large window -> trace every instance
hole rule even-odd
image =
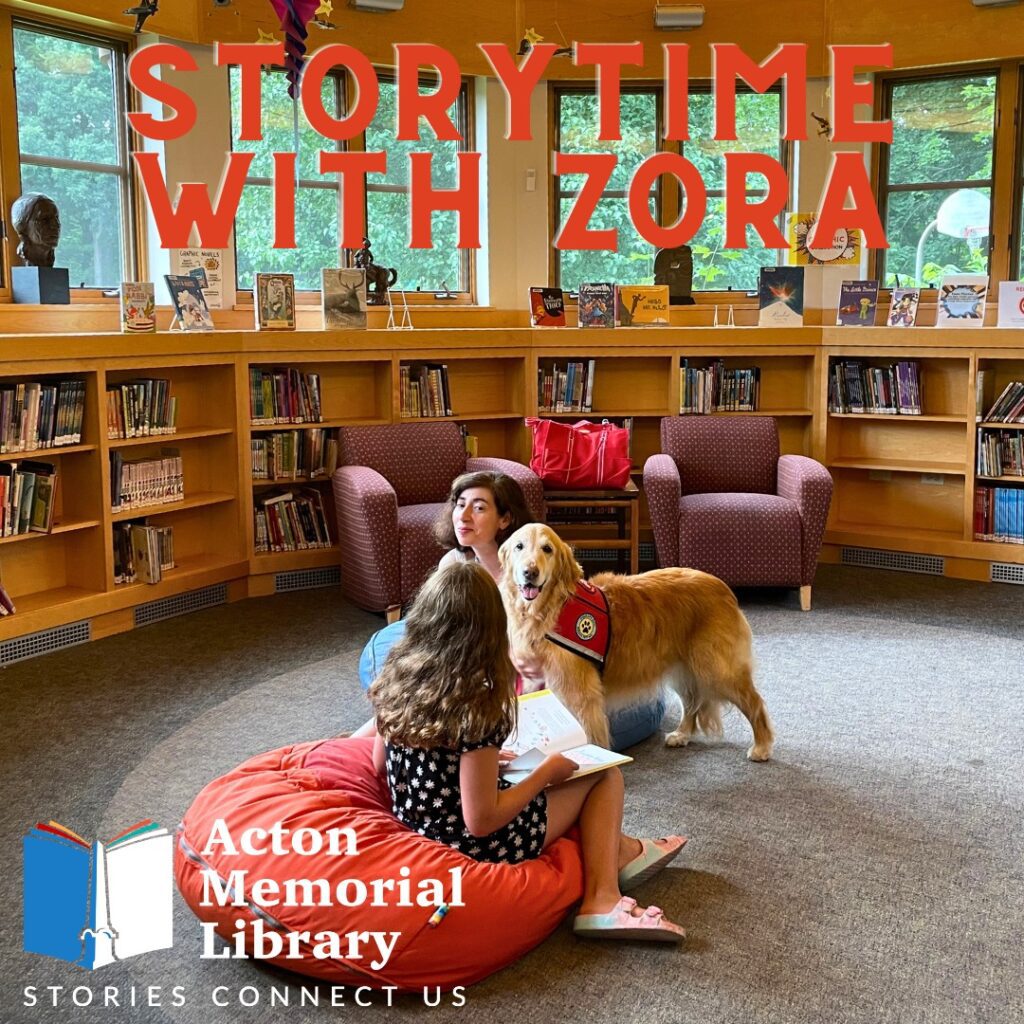
[[[133,221],[129,183],[125,109],[125,51],[116,44],[17,22],[13,30],[21,193],[40,192],[52,198],[59,210],[62,228],[55,265],[68,267],[72,287],[113,287],[134,276],[131,226]]]
[[[432,216],[432,249],[409,249],[410,219],[408,154],[415,151],[432,153],[433,188],[454,188],[458,183],[457,152],[473,149],[469,136],[468,93],[464,83],[458,99],[448,112],[462,137],[462,141],[439,141],[421,118],[422,139],[411,141],[395,140],[397,88],[394,82],[381,78],[378,108],[365,136],[366,150],[387,152],[388,168],[386,176],[370,175],[367,179],[367,231],[376,263],[397,269],[396,288],[407,291],[433,291],[467,292],[471,291],[469,250],[457,249],[457,214],[453,211],[437,211]],[[434,92],[436,85],[428,80],[420,83],[420,93]]]
[[[893,121],[893,144],[883,150],[880,174],[879,198],[890,248],[878,252],[878,274],[883,286],[936,286],[944,273],[988,273],[991,241],[993,162],[998,73],[977,72],[924,79],[895,80],[886,83],[883,113]]]
[[[561,287],[574,291],[582,281],[607,281],[624,284],[652,282],[655,247],[640,237],[630,221],[626,197],[630,177],[640,163],[658,150],[661,133],[661,90],[654,87],[623,88],[621,102],[621,141],[598,142],[598,102],[592,87],[559,89],[555,94],[556,148],[561,152],[612,152],[618,157],[616,170],[591,219],[590,228],[618,228],[618,251],[556,251],[556,281]],[[691,93],[689,112],[690,141],[664,144],[676,148],[699,169],[707,189],[707,210],[702,227],[692,241],[695,290],[751,289],[757,286],[759,267],[778,262],[778,252],[765,249],[755,231],[748,231],[748,250],[724,249],[724,154],[731,150],[766,153],[782,161],[786,152],[780,137],[781,93],[740,93],[737,98],[737,142],[714,141],[714,109],[711,93]],[[676,180],[663,176],[648,197],[652,215],[663,225],[683,203]],[[566,175],[556,179],[555,192],[559,224],[563,223],[581,184],[581,175]],[[747,195],[751,200],[764,194],[767,184],[754,178],[748,181]]]
[[[342,266],[339,245],[339,180],[336,174],[321,175],[317,171],[317,153],[331,144],[314,131],[288,95],[286,78],[282,71],[265,76],[262,87],[262,111],[263,139],[259,142],[240,141],[237,136],[240,117],[238,68],[231,68],[232,146],[235,151],[255,152],[235,221],[236,277],[238,290],[252,290],[257,272],[293,273],[297,290],[320,290],[322,268]],[[298,152],[295,198],[295,230],[297,249],[273,249],[273,196],[272,177],[274,152]],[[323,80],[322,99],[325,110],[340,118],[344,110],[344,78],[327,75]]]

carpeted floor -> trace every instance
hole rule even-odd
[[[616,1024],[884,1024],[1006,1023],[1024,1018],[1024,831],[1024,776],[1018,758],[1024,742],[1024,589],[823,566],[811,615],[798,612],[794,595],[747,593],[742,600],[755,634],[759,682],[779,734],[773,763],[746,763],[747,728],[737,712],[728,715],[724,742],[667,751],[655,737],[632,751],[637,761],[627,768],[627,827],[646,835],[683,829],[692,838],[683,858],[639,893],[688,926],[689,938],[680,949],[579,942],[564,927],[519,963],[467,991],[465,1007],[424,1008],[422,999],[404,996],[393,1005],[330,1007],[330,992],[320,989],[320,1006],[299,1006],[301,979],[246,961],[201,961],[199,927],[179,899],[175,912],[175,948],[88,972],[21,952],[21,837],[34,821],[56,819],[86,835],[110,836],[144,816],[173,826],[203,784],[257,751],[354,728],[368,715],[356,682],[357,653],[381,620],[348,607],[334,591],[300,592],[208,610],[11,667],[0,675],[2,722],[4,905],[0,1021],[210,1024],[351,1019]],[[80,1002],[113,986],[122,1006],[79,1008],[70,999],[76,985]],[[226,1008],[211,1005],[214,986],[225,986]],[[271,1006],[272,992],[288,993],[290,1007]],[[27,986],[37,986],[38,1005],[25,1006]]]

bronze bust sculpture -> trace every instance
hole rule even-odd
[[[59,242],[61,227],[57,206],[47,195],[31,192],[21,195],[13,204],[11,210],[12,224],[20,239],[16,253],[28,266],[53,267],[55,258],[55,250]]]

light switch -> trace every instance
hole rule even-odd
[[[537,177],[535,169],[531,168],[526,170],[525,175],[525,192],[536,192],[536,181]]]

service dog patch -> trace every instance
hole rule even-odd
[[[610,614],[605,593],[586,581],[578,580],[575,593],[571,595],[561,610],[555,629],[546,636],[550,641],[596,664],[599,668],[603,668],[610,642],[611,630]]]

